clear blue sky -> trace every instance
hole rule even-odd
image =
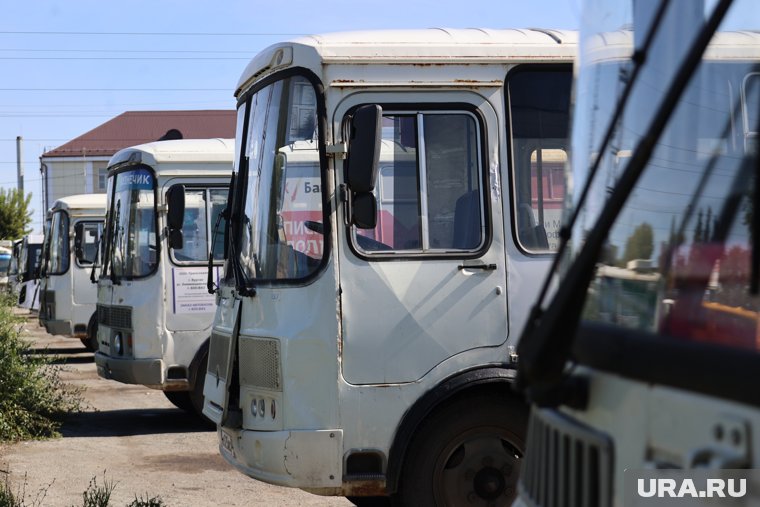
[[[24,137],[22,158],[25,175],[25,191],[33,193],[33,226],[38,233],[42,231],[41,181],[38,158],[44,151],[59,146],[127,110],[234,108],[233,89],[245,65],[261,48],[294,35],[364,29],[450,27],[522,28],[531,27],[578,29],[580,0],[328,0],[321,1],[285,0],[268,2],[235,0],[126,0],[119,2],[87,0],[29,0],[5,3],[0,21],[0,187],[16,187],[16,136]]]

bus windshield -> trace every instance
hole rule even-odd
[[[37,278],[36,273],[40,264],[42,253],[42,244],[37,243],[33,244],[30,243],[21,253],[20,261],[21,268],[23,271],[24,281]]]
[[[113,190],[109,193],[109,213],[107,237],[108,249],[108,267],[112,277],[129,279],[144,277],[153,273],[158,263],[157,251],[158,251],[156,228],[155,191],[155,180],[151,171],[145,167],[115,173]]]
[[[24,242],[20,240],[15,242],[12,249],[12,253],[7,272],[9,276],[17,276],[19,272],[21,260],[21,250]]]
[[[0,276],[5,276],[10,273],[8,273],[11,262],[11,253],[7,252],[0,252]]]
[[[758,319],[760,299],[750,293],[757,179],[757,138],[760,127],[760,35],[735,29],[760,27],[760,14],[753,2],[736,1],[711,40],[641,174],[614,221],[596,260],[596,269],[587,290],[582,319],[645,332],[663,339],[688,340],[759,351]],[[664,63],[682,61],[703,21],[710,17],[714,2],[705,8],[695,1],[692,22],[676,21],[666,9],[657,19],[656,2],[600,0],[596,18],[584,20],[573,129],[571,170],[569,174],[566,217],[575,211],[576,219],[562,265],[570,266],[606,208],[608,200],[642,143],[678,68]],[[634,51],[642,48],[651,29],[653,37],[647,58],[632,83]],[[626,86],[632,87],[604,150],[602,140]],[[581,189],[588,184],[587,198],[580,202]],[[592,174],[589,169],[597,162],[599,170]]]
[[[59,275],[64,273],[68,270],[70,262],[69,235],[69,216],[65,211],[60,210],[53,212],[50,227],[50,238],[48,246],[48,254],[46,275]]]
[[[247,132],[238,132],[238,146],[242,145],[241,190],[244,194],[243,215],[234,226],[238,228],[233,236],[240,242],[237,257],[243,273],[248,279],[255,281],[297,279],[306,277],[315,271],[322,261],[324,245],[322,234],[323,221],[319,146],[317,130],[317,99],[314,87],[305,77],[295,76],[275,82],[256,91],[240,107],[238,126],[242,123],[239,117],[248,115]]]

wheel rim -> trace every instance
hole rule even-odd
[[[511,505],[516,493],[522,453],[513,442],[510,434],[502,428],[480,428],[464,433],[447,445],[436,460],[433,476],[433,489],[436,505],[497,507]]]

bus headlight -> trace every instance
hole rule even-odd
[[[251,402],[250,411],[253,417],[257,417],[258,413],[258,403],[257,399],[254,398]]]
[[[122,355],[123,353],[123,345],[121,333],[116,333],[113,342],[115,351],[117,355]]]

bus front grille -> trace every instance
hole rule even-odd
[[[613,454],[612,442],[608,436],[585,426],[555,410],[533,408],[529,425],[527,451],[520,478],[519,495],[529,505],[539,507],[604,507],[610,504],[612,498]]]
[[[280,365],[280,341],[273,339],[268,339],[241,337],[239,341],[240,363],[240,379],[241,385],[256,387],[278,391],[282,391],[282,385]]]
[[[127,329],[132,329],[132,311],[131,307],[119,307],[102,305],[98,304],[97,308],[98,324],[109,327]]]
[[[220,379],[226,381],[228,378],[228,356],[231,336],[222,334],[212,331],[209,347],[208,366],[207,371],[214,374]]]

